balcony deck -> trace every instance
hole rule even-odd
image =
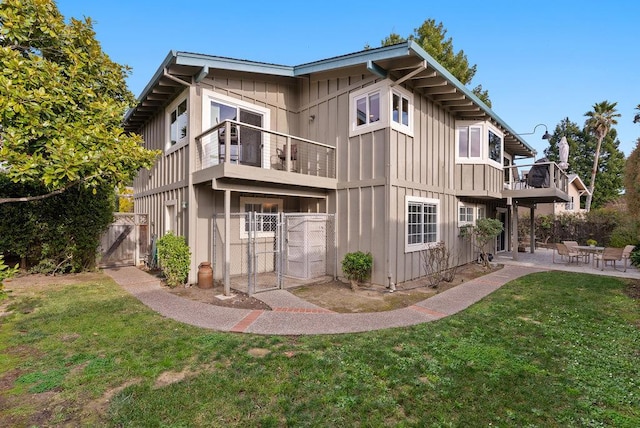
[[[568,194],[568,177],[565,171],[560,168],[555,162],[539,162],[537,163],[522,165],[516,165],[504,168],[505,174],[505,179],[503,197],[512,199],[523,205],[537,203],[568,202],[572,201]]]
[[[258,182],[268,186],[284,187],[293,186],[320,189],[337,189],[335,165],[335,148],[322,143],[286,134],[231,120],[227,120],[207,130],[196,137],[197,147],[196,167],[192,177],[195,184],[211,181],[215,183],[220,180],[228,182],[249,181]],[[227,158],[226,153],[232,154]]]

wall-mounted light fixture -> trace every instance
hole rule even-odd
[[[309,116],[310,121],[314,121],[316,116],[312,114],[312,115]]]
[[[182,209],[186,209],[188,207],[188,203],[187,201],[183,201],[181,204]]]
[[[541,126],[544,126],[545,130],[545,132],[543,136],[542,135],[542,139],[549,140],[551,139],[552,135],[548,133],[548,129],[546,125],[541,123],[535,126],[533,132],[529,133],[516,134],[519,136],[524,135],[531,135],[535,134],[537,128]]]

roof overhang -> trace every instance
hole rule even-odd
[[[139,97],[137,106],[129,111],[125,117],[125,129],[135,131],[169,101],[182,91],[184,87],[202,80],[213,70],[222,70],[263,74],[288,78],[301,78],[318,73],[353,67],[365,67],[371,73],[390,80],[395,84],[406,85],[439,105],[459,120],[489,121],[503,132],[505,151],[511,155],[529,158],[535,156],[535,150],[525,141],[503,120],[414,41],[409,41],[402,43],[353,53],[295,66],[288,66],[175,51],[169,53]]]

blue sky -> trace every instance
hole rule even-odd
[[[128,81],[132,93],[139,94],[170,50],[193,52],[288,65],[295,65],[362,50],[365,45],[379,46],[382,39],[392,32],[406,36],[430,17],[443,24],[457,51],[463,49],[471,64],[477,64],[478,70],[471,86],[482,84],[489,92],[494,111],[517,132],[530,133],[538,123],[546,124],[551,132],[565,116],[582,126],[585,119],[584,114],[596,103],[605,100],[618,103],[617,108],[622,115],[617,126],[621,150],[628,156],[640,135],[640,124],[632,124],[635,108],[640,102],[640,56],[636,53],[640,44],[640,2],[629,0],[557,0],[553,1],[485,0],[432,1],[428,0],[393,2],[327,0],[320,2],[285,1],[145,0],[58,0],[57,4],[65,18],[92,17],[97,36],[104,50],[116,62],[129,65],[134,70]],[[535,135],[524,137],[540,154],[548,143],[541,138],[545,128],[538,127]]]

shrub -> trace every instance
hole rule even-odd
[[[483,264],[486,268],[490,268],[489,259],[486,249],[488,243],[497,237],[503,230],[503,225],[500,220],[491,218],[483,218],[478,220],[475,225],[467,225],[460,228],[460,236],[470,240],[472,244],[480,253]]]
[[[190,268],[191,254],[190,250],[184,238],[184,237],[174,235],[172,231],[157,240],[157,246],[158,260],[168,286],[174,287],[185,284]]]
[[[14,268],[8,267],[10,266],[5,265],[3,255],[0,255],[0,292],[2,292],[3,286],[3,282],[4,280],[12,277],[17,271],[18,266],[17,264]]]
[[[362,282],[370,277],[373,261],[372,254],[358,251],[357,252],[347,253],[342,260],[342,269],[347,279],[351,280],[353,286],[353,281]]]

